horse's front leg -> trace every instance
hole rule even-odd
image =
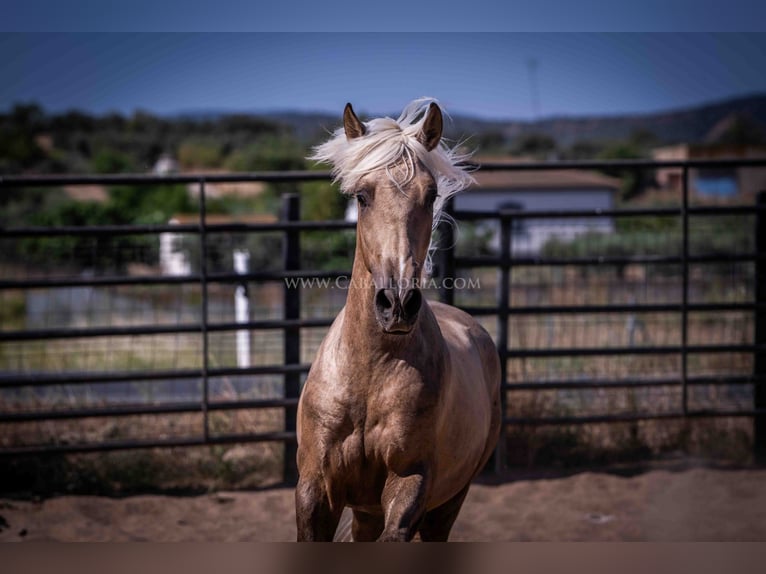
[[[332,541],[344,506],[333,507],[324,482],[319,476],[301,476],[295,489],[297,541]]]
[[[381,502],[384,511],[385,521],[384,529],[377,541],[411,541],[418,529],[425,515],[426,505],[427,475],[423,472],[419,471],[405,476],[401,476],[391,473],[387,480],[382,493]]]

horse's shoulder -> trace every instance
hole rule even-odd
[[[438,302],[429,302],[430,307],[438,323],[447,346],[451,354],[456,354],[460,361],[474,357],[479,357],[483,365],[493,371],[499,370],[498,357],[494,342],[491,336],[484,327],[469,314],[455,307]],[[493,373],[490,378],[495,378]]]
[[[453,306],[436,301],[429,301],[429,305],[445,337],[449,338],[449,333],[454,332],[469,334],[473,339],[492,342],[491,336],[477,320],[469,314]]]

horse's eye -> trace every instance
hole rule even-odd
[[[359,206],[362,207],[367,207],[369,203],[367,196],[362,192],[356,194],[356,198]]]

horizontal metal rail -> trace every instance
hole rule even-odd
[[[514,266],[587,266],[610,265],[653,264],[680,265],[685,259],[681,256],[643,255],[636,256],[601,256],[560,258],[556,257],[516,256],[511,257],[508,262]],[[753,253],[735,254],[688,255],[688,262],[697,264],[708,263],[733,263],[752,262],[760,260],[766,260],[766,254]],[[499,256],[464,256],[455,258],[456,267],[468,268],[485,267],[496,267],[501,264],[502,260]]]
[[[551,305],[519,306],[509,307],[508,311],[509,315],[521,315],[592,314],[622,314],[627,313],[634,314],[655,313],[659,314],[680,313],[683,307],[682,303],[660,303],[656,304],[627,304],[583,305]],[[766,303],[746,302],[738,303],[691,303],[687,305],[688,312],[738,312],[753,311],[759,309],[766,309]],[[460,309],[472,315],[479,316],[496,315],[499,310],[495,307],[473,306],[460,305]]]
[[[506,383],[503,388],[508,391],[531,391],[566,390],[587,390],[654,387],[680,386],[683,382],[683,377],[670,377],[632,378],[606,380],[602,379],[574,380],[543,380]],[[766,377],[750,376],[728,376],[687,376],[687,384],[694,386],[730,386],[766,383]]]
[[[20,372],[15,373],[11,372],[0,373],[0,388],[7,388],[25,386],[77,385],[86,384],[101,384],[125,382],[144,382],[187,379],[198,379],[202,377],[202,368],[194,369],[178,369],[144,370],[109,372]],[[273,365],[253,366],[245,368],[235,367],[208,368],[208,375],[212,378],[218,377],[255,376],[308,372],[311,364],[290,364],[288,365]]]
[[[162,225],[118,225],[96,226],[18,227],[0,229],[0,238],[47,237],[76,236],[108,236],[155,235],[163,233],[186,234],[195,235],[201,233],[201,224],[164,224]],[[223,233],[271,233],[292,230],[309,232],[316,231],[348,230],[355,229],[357,223],[341,220],[321,221],[271,222],[250,224],[244,223],[205,224],[204,228],[208,234]]]
[[[498,212],[493,212],[474,210],[458,210],[454,211],[454,217],[460,221],[534,219],[544,220],[573,219],[621,218],[654,217],[678,217],[682,212],[682,207],[676,208],[645,208],[641,209],[633,208],[608,209],[566,210],[502,210]],[[711,216],[720,217],[738,215],[755,215],[766,210],[766,207],[744,206],[722,206],[718,207],[704,206],[696,206],[687,208],[687,214],[697,216]]]
[[[295,432],[274,431],[261,433],[216,435],[165,439],[157,438],[115,441],[65,444],[57,443],[4,447],[0,449],[0,458],[10,458],[23,456],[68,454],[140,449],[187,447],[194,447],[243,443],[266,442],[296,442]]]
[[[545,171],[568,170],[618,170],[633,171],[643,169],[685,168],[694,169],[706,168],[713,169],[729,169],[741,167],[766,167],[766,158],[760,158],[729,158],[707,159],[667,160],[633,159],[623,160],[568,160],[544,162],[535,161],[529,162],[492,162],[470,163],[466,164],[478,170],[485,171]]]
[[[199,284],[201,276],[196,274],[181,276],[122,276],[45,278],[10,280],[0,280],[0,289],[32,289],[66,287],[106,287],[147,285],[145,286]],[[242,274],[225,272],[215,273],[210,273],[206,275],[208,283],[240,283],[244,281],[282,281],[286,279],[337,279],[351,276],[350,271],[327,271],[313,270],[299,271],[266,270]]]
[[[643,413],[629,413],[594,415],[554,417],[507,417],[503,420],[505,425],[552,426],[592,424],[649,421],[653,420],[695,418],[734,417],[752,417],[766,414],[766,409],[721,410],[705,409],[703,410],[675,411],[653,413],[649,412]]]
[[[326,171],[295,170],[274,172],[275,171],[228,173],[172,174],[168,175],[126,174],[80,175],[46,175],[0,176],[0,187],[53,187],[71,185],[83,186],[88,185],[146,185],[157,184],[161,185],[174,184],[197,184],[202,181],[206,183],[247,183],[254,182],[277,183],[331,180],[331,174]]]
[[[40,411],[30,410],[0,413],[0,423],[11,422],[31,422],[35,421],[125,416],[195,413],[202,412],[203,407],[199,401],[188,401],[190,402],[155,404],[142,404],[96,407],[81,407]],[[219,402],[212,401],[208,403],[207,409],[211,411],[221,411],[293,407],[297,406],[298,399],[286,398],[275,398],[271,399],[254,399]]]
[[[720,345],[709,344],[711,345],[697,345],[641,346],[585,347],[539,348],[514,348],[506,350],[505,357],[509,359],[557,357],[574,356],[586,357],[593,356],[642,355],[658,355],[679,354],[686,352],[690,354],[699,353],[749,353],[766,351],[766,345],[744,344]]]
[[[174,325],[146,325],[111,327],[96,327],[67,329],[62,328],[10,331],[0,331],[0,342],[60,339],[89,338],[136,336],[149,336],[165,334],[180,334],[199,333],[199,324],[176,324]],[[271,330],[293,328],[312,328],[329,327],[335,318],[308,318],[306,319],[284,320],[285,319],[260,320],[238,323],[212,323],[208,325],[208,332],[223,332],[245,330]]]

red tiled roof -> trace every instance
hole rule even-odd
[[[276,216],[269,214],[255,214],[239,215],[217,214],[206,215],[206,224],[220,224],[237,223],[250,224],[273,223],[277,221]],[[171,217],[170,223],[183,225],[188,224],[195,224],[199,223],[199,214],[176,214]]]
[[[619,189],[621,183],[618,178],[610,177],[596,172],[580,170],[523,170],[517,171],[510,170],[506,171],[496,171],[478,172],[473,174],[478,184],[471,189],[498,190],[541,189],[574,190],[588,188],[607,188],[613,190]]]

